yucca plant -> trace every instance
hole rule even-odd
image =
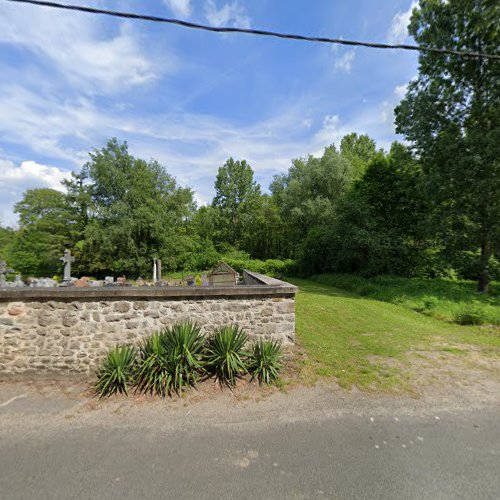
[[[244,347],[248,340],[247,334],[236,325],[221,327],[214,334],[209,337],[205,351],[204,364],[207,371],[215,376],[219,383],[231,386],[235,385],[236,379],[247,371],[245,361],[249,353],[244,351]]]
[[[96,391],[100,398],[118,393],[123,393],[128,395],[128,388],[134,384],[134,377],[136,362],[136,351],[134,347],[123,345],[114,348],[110,350],[97,373],[97,382],[95,387]]]
[[[148,337],[140,348],[140,360],[137,372],[138,388],[141,391],[159,395],[163,397],[170,395],[174,392],[179,394],[185,386],[194,386],[202,369],[201,360],[205,339],[201,333],[200,328],[189,322],[175,325],[171,328],[155,333]]]
[[[252,376],[252,381],[256,378],[258,379],[260,386],[262,383],[269,384],[277,379],[282,366],[281,360],[282,358],[282,347],[280,342],[268,340],[260,340],[255,342],[248,360],[248,369]]]

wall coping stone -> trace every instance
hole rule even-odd
[[[80,288],[70,287],[46,288],[0,289],[0,302],[18,301],[24,302],[48,300],[53,301],[88,300],[94,300],[161,299],[191,298],[196,299],[202,298],[235,297],[241,298],[248,297],[275,296],[279,297],[288,296],[294,297],[298,290],[294,285],[256,273],[243,271],[262,284],[252,285],[218,286],[190,287],[112,287]]]

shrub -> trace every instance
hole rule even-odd
[[[276,277],[280,277],[293,275],[297,273],[297,265],[296,261],[289,259],[282,260],[278,259],[258,260],[260,259],[251,259],[249,255],[242,252],[232,252],[221,255],[221,259],[228,264],[234,269],[241,274],[245,268],[246,269],[258,273]]]
[[[454,318],[454,322],[463,325],[480,325],[486,323],[486,318],[484,312],[475,305],[469,304],[462,309],[455,313]]]
[[[243,350],[248,338],[247,334],[236,325],[219,328],[208,340],[204,360],[204,364],[207,371],[215,376],[219,383],[231,386],[235,384],[237,378],[247,371],[246,369],[245,358],[249,355]]]
[[[256,378],[258,379],[260,386],[262,383],[269,384],[277,379],[282,366],[281,362],[282,352],[281,342],[273,341],[265,341],[259,340],[253,344],[252,352],[248,360],[248,370],[252,376],[252,381]]]
[[[124,345],[111,349],[98,372],[97,377],[97,382],[95,388],[100,398],[114,394],[119,392],[128,395],[128,387],[134,384],[134,375],[136,363],[136,350],[132,347]]]
[[[198,327],[190,322],[184,322],[173,327],[153,334],[147,338],[140,349],[140,362],[137,372],[138,386],[139,390],[164,397],[173,393],[180,394],[185,386],[194,386],[202,369],[201,360],[205,340]]]

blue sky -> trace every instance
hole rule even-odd
[[[370,134],[381,147],[388,147],[395,138],[392,110],[403,94],[407,83],[417,72],[417,54],[409,52],[389,51],[292,42],[242,35],[215,34],[150,23],[136,22],[8,3],[0,0],[0,223],[13,225],[17,221],[11,209],[26,188],[47,186],[60,189],[60,181],[85,163],[90,149],[102,147],[110,136],[128,141],[131,153],[143,158],[157,158],[180,183],[192,187],[200,204],[212,200],[215,173],[229,156],[249,161],[265,190],[274,175],[287,170],[292,158],[318,153],[350,131]],[[375,41],[400,42],[408,40],[406,31],[412,0],[141,0],[80,0],[87,5],[176,17],[214,25],[238,26]]]

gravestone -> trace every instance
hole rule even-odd
[[[155,283],[161,281],[161,271],[162,273],[161,264],[161,259],[154,258],[153,261],[153,283]]]
[[[71,282],[71,265],[75,260],[74,256],[71,255],[71,251],[67,249],[64,252],[64,256],[59,259],[64,263],[64,272],[63,283],[68,284]]]
[[[110,276],[106,276],[104,280],[104,285],[105,285],[109,286],[114,284],[114,277]]]
[[[10,272],[12,272],[12,270],[7,268],[7,264],[4,260],[0,260],[0,287],[4,287],[8,286],[6,280],[6,274]]]
[[[27,285],[22,281],[20,273],[15,276],[15,278],[14,282],[12,286],[17,287],[26,287]]]

